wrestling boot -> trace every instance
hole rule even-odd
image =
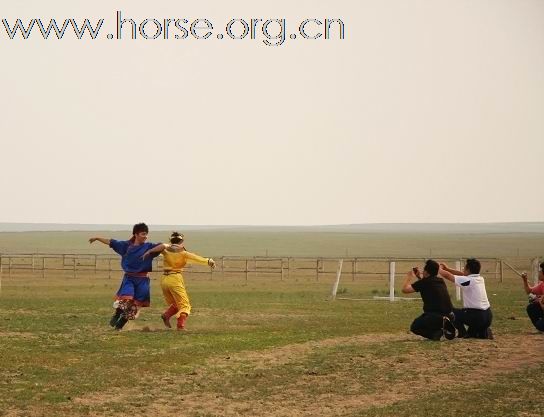
[[[109,324],[110,324],[111,327],[115,327],[117,322],[121,316],[122,312],[123,311],[119,308],[116,308],[115,312],[110,320]]]
[[[187,329],[185,329],[185,324],[188,316],[186,313],[181,313],[177,320],[177,330],[183,331]]]
[[[161,319],[162,319],[165,326],[165,327],[170,328],[172,327],[170,323],[170,319],[173,315],[177,313],[177,309],[174,305],[170,305],[170,307],[161,315]]]
[[[123,313],[118,320],[115,325],[115,330],[121,330],[129,320]]]

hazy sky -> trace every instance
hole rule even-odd
[[[37,27],[28,40],[10,40],[0,23],[0,111],[1,187],[0,222],[127,223],[142,221],[157,224],[232,224],[295,225],[381,222],[449,222],[544,221],[544,0],[482,0],[254,1],[105,1],[36,1],[6,2],[0,10],[0,17],[13,25],[16,19],[41,18],[47,25],[51,17],[62,23],[65,18],[105,20],[98,40],[76,40],[70,28],[63,40],[43,40]],[[331,40],[286,39],[282,46],[269,47],[259,40],[216,38],[231,18],[286,18],[287,34],[296,33],[303,19],[341,18],[346,26],[343,41],[333,29]],[[105,38],[115,31],[117,9],[140,24],[144,19],[207,18],[215,25],[210,39],[130,40],[130,27],[120,40]],[[317,25],[308,25],[308,32],[317,33]]]

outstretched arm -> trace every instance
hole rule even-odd
[[[111,239],[109,239],[98,237],[92,237],[89,239],[89,243],[91,244],[96,241],[98,241],[104,244],[109,246],[111,241]]]
[[[527,293],[525,294],[530,294],[534,288],[534,287],[529,286],[528,281],[528,276],[526,272],[523,272],[521,275],[522,280],[525,292]]]
[[[144,259],[151,254],[155,253],[159,253],[163,251],[166,247],[166,244],[160,244],[148,250],[142,255],[142,259]]]
[[[453,269],[448,267],[448,265],[444,263],[440,263],[440,269],[450,273],[450,274],[460,276],[465,276],[465,274],[461,271]]]
[[[207,265],[211,267],[212,269],[215,268],[215,261],[211,258],[205,258],[190,252],[184,251],[186,257],[191,263],[195,263],[203,265]]]
[[[441,266],[439,270],[439,275],[443,278],[455,283],[455,277],[453,273],[449,271],[451,271],[452,270],[447,270],[442,268],[442,263]]]

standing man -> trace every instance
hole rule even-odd
[[[407,293],[419,292],[423,301],[423,314],[416,318],[411,325],[410,329],[413,333],[435,341],[439,341],[443,335],[448,340],[455,338],[455,328],[452,321],[454,317],[452,312],[453,308],[449,294],[444,280],[438,276],[439,264],[433,260],[426,260],[422,274],[417,267],[408,272],[403,285],[402,292]],[[419,279],[413,283],[411,282],[415,278]]]
[[[459,333],[459,337],[463,337],[485,339],[493,339],[492,331],[490,327],[492,322],[492,313],[486,291],[484,278],[480,274],[481,264],[476,258],[467,259],[463,271],[458,271],[450,268],[444,263],[440,264],[440,276],[452,282],[457,286],[461,288],[463,301],[463,309],[454,309],[455,319],[454,323]],[[468,330],[464,327],[468,325]]]

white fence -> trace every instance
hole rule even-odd
[[[224,256],[215,258],[217,268],[213,271],[205,267],[187,265],[186,274],[208,274],[211,279],[230,276],[243,277],[247,280],[256,277],[272,277],[284,280],[312,280],[319,281],[326,278],[332,279],[336,276],[339,258],[319,257],[256,257]],[[45,276],[47,272],[69,272],[75,277],[81,273],[92,273],[118,276],[121,271],[120,259],[117,255],[103,254],[0,254],[0,272],[9,274],[17,272],[38,272]],[[366,277],[388,277],[402,275],[414,265],[420,265],[426,260],[422,258],[391,258],[343,257],[342,280],[350,279],[354,280]],[[538,259],[518,258],[513,259],[481,258],[483,274],[487,277],[502,282],[505,276],[514,274],[518,270],[531,271],[534,281],[538,274]],[[162,258],[158,257],[153,261],[154,271],[162,271]],[[462,265],[463,259],[446,259],[447,262],[458,266]]]
[[[352,300],[357,298],[337,297],[340,281],[345,285],[350,282],[381,283],[379,286],[387,284],[387,289],[382,296],[374,295],[372,299],[383,299],[395,301],[401,298],[395,296],[395,277],[401,277],[415,265],[423,265],[425,258],[371,258],[361,257],[347,258],[307,257],[303,258],[287,257],[253,257],[225,256],[213,258],[217,261],[215,270],[205,267],[188,265],[183,273],[186,277],[196,274],[208,276],[210,280],[234,278],[239,279],[270,279],[298,281],[333,282],[330,299]],[[114,255],[84,254],[0,254],[0,290],[1,288],[1,275],[15,277],[19,274],[40,274],[44,280],[50,274],[68,276],[75,279],[79,275],[112,276],[118,278],[121,273],[120,258]],[[487,279],[502,283],[504,279],[520,275],[520,271],[527,271],[533,282],[538,281],[539,259],[517,258],[513,259],[479,258],[482,265],[482,273]],[[461,269],[464,259],[441,259],[457,269]],[[153,262],[154,272],[162,271],[162,258],[158,257]],[[458,301],[461,296],[459,288],[455,288]]]

